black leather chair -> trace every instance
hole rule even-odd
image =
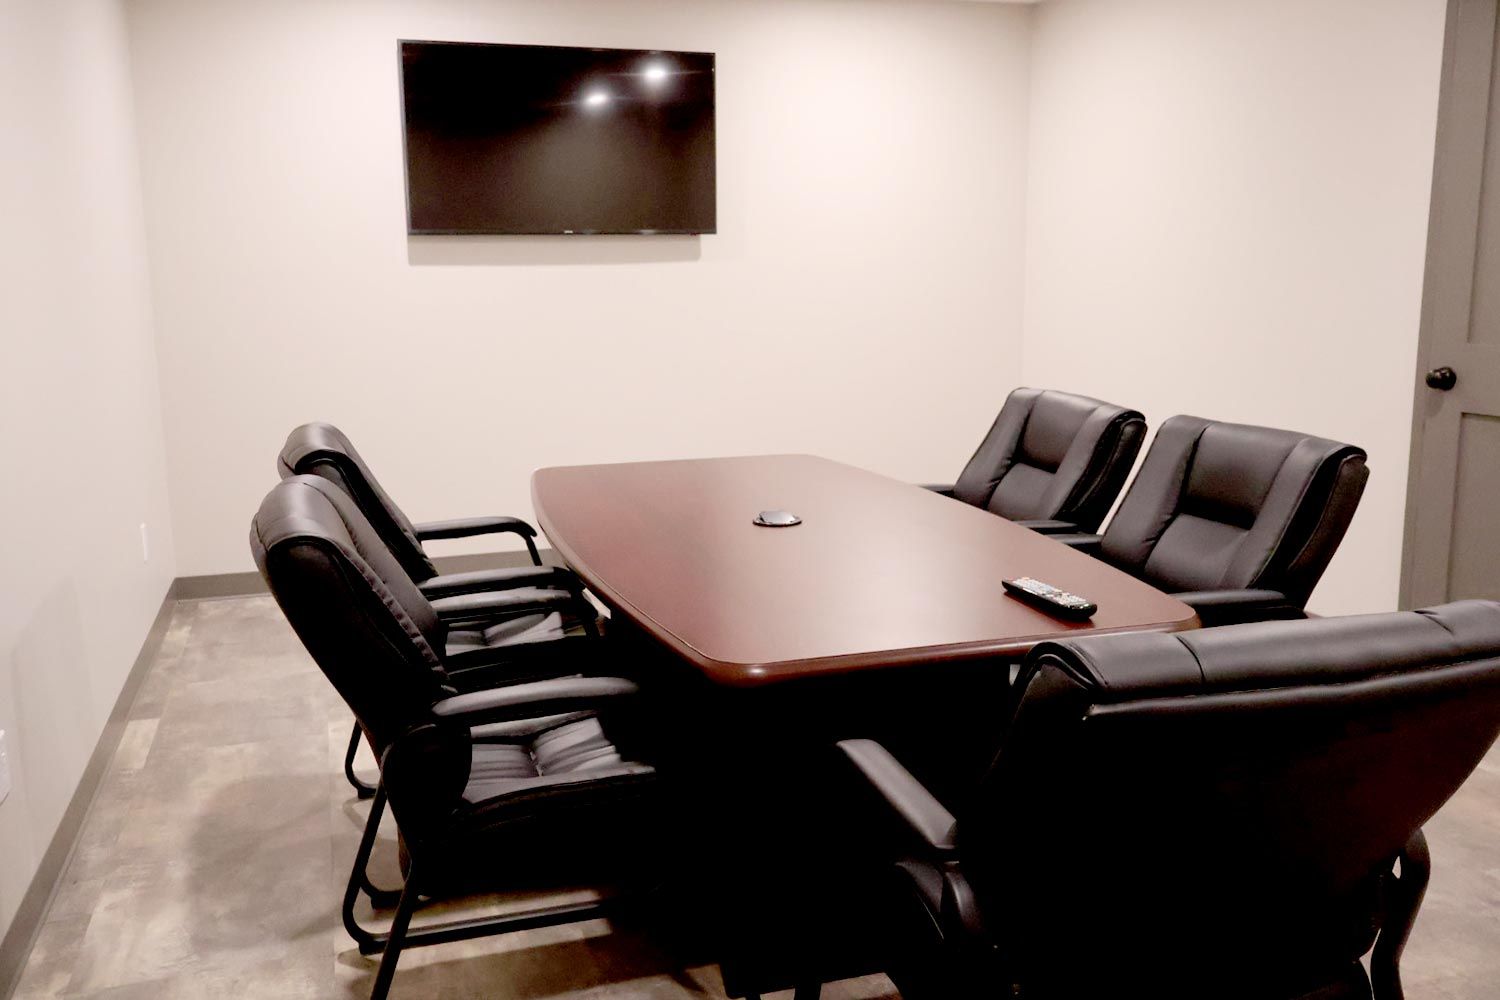
[[[1021,388],[1010,393],[994,424],[957,480],[953,485],[931,485],[927,488],[1044,532],[1095,532],[1118,495],[1141,447],[1147,424],[1141,413],[1091,398],[1053,390]]]
[[[1171,635],[1102,637],[1039,646],[1026,660],[1003,744],[977,793],[951,814],[879,745],[863,740],[840,744],[913,845],[892,878],[889,969],[906,1000],[984,997],[1072,998],[1118,996],[1239,1000],[1401,998],[1399,959],[1425,889],[1429,859],[1421,828],[1475,768],[1500,731],[1500,604],[1462,601],[1423,611],[1316,620],[1267,622]],[[1359,959],[1372,949],[1369,978]]]
[[[387,494],[344,432],[329,423],[308,423],[292,430],[278,457],[277,469],[282,478],[306,474],[320,477],[339,487],[351,498],[405,571],[427,598],[438,602],[444,616],[467,627],[450,632],[447,640],[450,651],[460,649],[482,655],[518,644],[560,640],[571,631],[594,632],[596,614],[583,596],[583,583],[566,568],[543,566],[534,541],[536,530],[520,518],[497,516],[414,524]],[[513,533],[524,541],[534,566],[439,574],[422,545],[423,540],[458,538],[493,533]],[[348,781],[361,797],[371,797],[375,789],[356,774],[354,765],[360,734],[356,726],[346,752],[345,771]]]
[[[1176,416],[1163,423],[1140,469],[1103,535],[1059,534],[1054,538],[1087,551],[1180,598],[1196,609],[1204,626],[1303,616],[1306,602],[1347,531],[1369,477],[1365,452],[1354,446],[1291,431]]]
[[[656,784],[626,704],[637,689],[629,679],[595,675],[555,676],[569,667],[557,662],[532,661],[532,681],[512,656],[496,665],[455,668],[444,621],[345,493],[320,477],[294,476],[272,489],[254,518],[249,539],[257,565],[298,636],[353,712],[379,759],[381,779],[343,901],[344,924],[364,955],[384,951],[371,996],[386,996],[402,948],[594,918],[611,911],[621,899],[555,906],[493,918],[452,921],[408,931],[419,898],[440,899],[454,884],[470,885],[475,872],[524,873],[544,853],[576,864],[613,853],[638,866],[650,834]],[[366,870],[387,800],[399,828],[406,875],[389,933],[376,934],[358,925],[353,908],[362,890],[378,905],[393,900],[372,886]],[[538,647],[582,658],[590,640]]]
[[[387,494],[346,435],[332,424],[316,422],[299,426],[290,433],[278,457],[277,470],[282,478],[303,474],[318,475],[334,483],[349,494],[405,570],[429,598],[500,589],[506,586],[528,586],[540,582],[549,585],[557,578],[555,574],[537,574],[535,570],[522,567],[440,575],[422,545],[425,541],[471,537],[489,534],[516,534],[524,543],[534,567],[543,566],[535,541],[537,530],[520,518],[505,516],[478,517],[414,524]]]

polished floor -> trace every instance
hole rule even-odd
[[[339,772],[350,719],[267,597],[181,603],[132,710],[127,728],[21,981],[17,1000],[63,997],[138,1000],[357,998],[367,994],[374,961],[360,956],[340,926],[337,906],[366,807],[353,799]],[[393,998],[574,998],[635,1000],[724,996],[715,967],[679,968],[641,932],[600,922],[407,951],[397,976]],[[1490,1000],[1500,996],[1500,750],[1495,750],[1462,791],[1428,826],[1435,874],[1404,965],[1409,1000]],[[889,982],[876,977],[832,985],[823,992],[831,1000],[894,998]],[[384,841],[376,862],[392,867],[394,846]]]

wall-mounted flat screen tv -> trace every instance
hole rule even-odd
[[[409,232],[416,234],[696,234],[716,232],[715,56],[707,53],[417,41],[400,42]]]

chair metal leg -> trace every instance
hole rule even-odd
[[[389,932],[371,931],[360,925],[355,918],[354,908],[361,891],[369,892],[366,870],[378,830],[380,813],[385,806],[386,795],[383,785],[377,788],[375,800],[353,863],[341,910],[344,926],[361,954],[373,955],[382,951],[400,925],[402,947],[419,947],[613,916],[627,907],[631,897],[617,896],[594,901],[546,906],[504,915],[457,919],[409,931],[400,918],[402,907],[417,906],[419,895],[413,894],[410,868],[397,905],[397,919]],[[371,902],[378,906],[399,893],[374,888]]]
[[[388,797],[383,783],[378,786],[352,866],[341,907],[341,917],[346,930],[363,956],[384,952],[371,1000],[381,1000],[387,993],[402,948],[424,946],[614,916],[632,901],[629,896],[617,896],[589,902],[543,906],[526,911],[495,916],[458,919],[409,930],[410,919],[421,898],[412,874],[416,869],[416,862],[409,866],[405,883],[399,893],[375,888],[370,882],[367,869]],[[368,893],[374,906],[383,906],[399,895],[390,931],[374,932],[360,925],[355,916],[355,905],[361,891]]]
[[[623,910],[624,900],[617,898],[582,903],[542,906],[525,912],[486,917],[464,918],[402,931],[403,947],[419,947],[611,917]],[[345,903],[346,928],[355,940],[361,954],[372,955],[381,952],[390,938],[390,932],[372,932],[353,923],[352,904]],[[404,904],[411,884],[409,879],[397,912]]]
[[[376,788],[360,779],[354,769],[355,758],[362,738],[362,732],[357,722],[354,724],[344,763],[344,773],[349,783],[354,789],[359,799],[365,799],[373,797],[376,793]]]
[[[376,789],[371,808],[353,864],[342,904],[341,913],[345,929],[355,941],[362,954],[372,954],[379,949],[378,937],[359,925],[354,914],[354,908],[359,892],[368,885],[367,867],[378,831],[380,818],[386,804],[386,795],[383,784]]]
[[[402,893],[401,889],[388,890],[377,887],[370,878],[367,855],[365,865],[357,868],[351,874],[351,878],[358,878],[360,890],[369,898],[373,908],[382,909],[397,906]],[[372,804],[367,818],[365,830],[377,833],[384,812],[385,796],[379,796]]]
[[[1390,894],[1388,911],[1370,959],[1371,983],[1375,1000],[1403,1000],[1404,993],[1400,978],[1399,962],[1413,926],[1429,880],[1431,867],[1430,854],[1423,832],[1419,829],[1408,842],[1400,856],[1400,874]]]
[[[532,562],[536,566],[542,566],[543,562],[539,554],[538,550],[531,537],[522,534],[523,540],[526,546]]]
[[[390,930],[386,936],[384,949],[371,992],[371,1000],[383,1000],[387,997],[407,934],[411,918],[419,897],[415,875],[416,869],[414,864],[408,874]]]

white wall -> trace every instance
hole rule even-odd
[[[1414,373],[1445,0],[1053,0],[1034,9],[1024,360],[1025,382],[1066,387],[1141,408],[1155,424],[1177,412],[1295,428],[1361,444],[1369,451],[1372,475],[1361,509],[1312,606],[1326,613],[1389,609],[1397,596]]]
[[[1314,602],[1327,613],[1394,605],[1444,0],[1054,0],[1037,8],[876,0],[405,0],[132,0],[126,20],[108,0],[17,0],[0,7],[0,203],[6,386],[0,397],[0,521],[0,728],[7,730],[16,787],[0,809],[0,933],[9,922],[65,807],[172,575],[246,570],[245,522],[271,480],[274,450],[293,423],[320,417],[344,424],[416,517],[528,509],[526,477],[540,464],[779,450],[819,452],[916,480],[953,475],[1014,383],[1064,386],[1142,407],[1155,422],[1178,411],[1302,428],[1366,445],[1375,473],[1355,527]],[[399,36],[717,50],[719,57],[720,235],[700,239],[407,239],[405,235],[394,42]],[[135,125],[139,120],[146,193],[143,214]],[[146,523],[153,547],[143,562],[137,526]]]
[[[0,244],[0,332],[4,345],[4,388],[0,392],[0,524],[0,728],[6,730],[15,788],[0,808],[0,935],[6,930],[64,811],[174,573],[126,39],[120,5],[102,0],[20,0],[0,5],[0,208],[5,232]],[[140,523],[148,524],[152,557],[142,561]]]
[[[330,419],[348,430],[396,497],[416,519],[490,512],[529,514],[529,473],[543,465],[788,450],[816,452],[912,479],[954,476],[1019,374],[1026,109],[1026,9],[1004,5],[859,0],[457,0],[450,2],[141,0],[130,5],[173,501],[182,575],[250,570],[245,525],[274,478],[273,458],[289,428],[308,419]],[[696,238],[407,238],[395,43],[403,37],[717,51],[719,235]]]
[[[529,509],[526,479],[541,464],[776,450],[816,451],[913,479],[951,477],[1013,383],[1056,384],[1141,406],[1155,422],[1179,411],[1297,427],[1362,443],[1370,452],[1374,477],[1353,531],[1314,602],[1324,612],[1386,607],[1394,602],[1444,0],[1055,0],[1035,7],[886,0],[274,0],[262,3],[133,0],[130,4],[171,483],[183,575],[249,569],[243,525],[272,478],[272,453],[293,423],[320,417],[344,424],[415,517]],[[720,235],[693,239],[406,238],[394,43],[399,36],[710,49],[719,52]]]

